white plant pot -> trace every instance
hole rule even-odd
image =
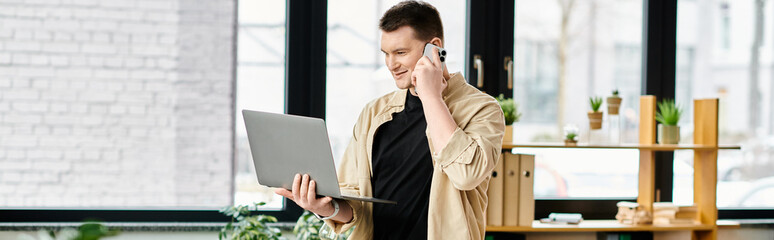
[[[660,124],[659,123],[657,130],[657,134],[658,142],[661,144],[677,144],[679,143],[680,135],[680,127],[678,126],[671,126]]]

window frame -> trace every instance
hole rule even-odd
[[[477,73],[474,64],[472,55],[477,54],[481,55],[483,59],[491,59],[484,64],[484,76],[496,76],[484,78],[484,87],[479,89],[495,96],[502,94],[506,97],[513,97],[513,90],[507,88],[507,73],[504,67],[504,58],[514,56],[514,30],[517,34],[519,29],[515,29],[515,7],[519,5],[513,0],[499,1],[495,3],[486,1],[478,1],[468,0],[468,16],[467,31],[468,45],[466,50],[468,62],[466,64],[468,82],[475,87]],[[546,218],[550,212],[568,212],[581,213],[585,219],[614,219],[617,212],[616,203],[620,201],[636,201],[636,198],[614,198],[584,199],[577,198],[573,199],[535,199],[535,214],[534,219]],[[484,41],[470,36],[483,36],[489,41]],[[498,47],[493,49],[492,45]]]
[[[642,95],[654,95],[658,98],[675,98],[676,78],[676,56],[677,0],[643,0],[643,32],[642,90]],[[477,43],[489,46],[499,46],[500,49],[486,49],[486,53],[493,52],[502,53],[509,52],[513,57],[513,49],[501,46],[513,46],[513,35],[513,22],[515,18],[513,10],[513,0],[503,1],[500,6],[483,6],[485,2],[468,0],[468,39],[466,68],[468,81],[471,85],[476,86],[472,54],[476,54],[476,49],[481,49],[481,46],[469,46]],[[617,208],[615,204],[619,201],[636,201],[636,199],[535,199],[535,220],[545,217],[552,212],[581,212],[585,219],[614,219]],[[672,201],[673,195],[674,151],[660,151],[656,153],[655,186],[661,201]],[[493,93],[493,96],[501,94],[512,98],[512,90],[506,88],[507,78],[502,66],[494,66],[484,67],[484,76],[497,76],[485,79],[485,86],[479,90]],[[774,209],[756,209],[722,208],[718,210],[720,219],[774,219]],[[486,24],[500,25],[486,21],[510,22],[510,34],[500,26],[498,34],[491,31],[498,31],[496,27],[485,28]],[[483,36],[491,41],[471,41],[472,36]],[[498,61],[490,61],[498,65]],[[511,9],[510,12],[503,9]]]
[[[327,1],[309,0],[286,0],[286,22],[285,95],[285,112],[291,114],[323,118],[325,117],[325,78],[327,11]],[[0,222],[78,222],[90,220],[128,222],[226,222],[232,220],[217,209],[153,208],[136,208],[116,209],[100,208],[96,209],[74,208],[0,208]],[[304,210],[293,202],[284,198],[284,207],[280,210],[263,210],[251,211],[255,214],[272,215],[282,222],[295,222]],[[234,7],[232,47],[233,51],[231,75],[232,79],[232,89],[236,88],[238,26],[238,0],[234,0]],[[234,94],[231,112],[232,119],[236,117],[236,99]],[[236,151],[236,134],[232,131],[231,147]],[[235,129],[235,121],[232,121],[232,129]],[[231,162],[235,163],[236,159],[234,154]],[[232,196],[235,191],[232,185]]]
[[[15,209],[0,209],[0,222],[79,222],[88,221],[123,222],[221,222],[226,223],[232,219],[216,210],[162,209],[153,210],[143,209],[50,209],[17,208]],[[265,214],[274,216],[281,222],[295,222],[302,212],[299,207],[287,207],[281,211],[273,211],[269,210],[253,211],[256,214]]]
[[[286,35],[285,88],[286,113],[324,118],[325,114],[327,26],[327,1],[307,0],[286,0]],[[643,0],[643,94],[655,95],[660,98],[674,98],[675,93],[676,30],[677,0]],[[0,213],[0,222],[75,222],[89,220],[132,222],[225,222],[231,220],[217,210],[203,209],[131,209],[1,208]],[[467,0],[466,49],[466,59],[467,79],[472,85],[476,86],[472,55],[478,50],[484,50],[483,46],[498,46],[494,49],[485,49],[489,55],[497,59],[513,55],[514,8],[515,0],[509,0],[497,2]],[[614,219],[616,209],[615,204],[619,201],[636,201],[636,199],[536,199],[535,220],[554,212],[561,211],[582,213],[585,219]],[[656,188],[660,190],[661,201],[672,201],[673,152],[664,152],[657,155],[656,168]],[[485,76],[497,76],[485,79],[485,90],[495,95],[502,93],[510,98],[513,92],[506,88],[506,76],[498,61],[489,61],[496,64],[485,67]],[[719,209],[719,219],[774,219],[774,209],[730,209]],[[260,210],[253,213],[272,215],[282,222],[295,222],[304,210],[286,199],[283,210]],[[500,21],[496,28],[476,27],[487,26],[487,21]],[[237,33],[235,29],[232,44],[236,51]],[[237,17],[238,11],[235,11],[234,28],[238,28]],[[236,64],[232,70],[232,78],[236,77]],[[482,39],[474,39],[469,36],[487,36]],[[648,28],[648,26],[659,26],[659,28]],[[237,60],[234,53],[233,62]]]

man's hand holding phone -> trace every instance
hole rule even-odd
[[[422,100],[429,99],[441,99],[443,90],[447,87],[447,83],[444,77],[444,64],[439,55],[439,49],[433,45],[428,43],[430,45],[432,45],[432,60],[425,55],[419,59],[412,72],[411,81],[412,85],[415,87],[415,91]]]

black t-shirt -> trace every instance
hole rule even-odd
[[[372,150],[372,159],[373,173],[371,181],[374,197],[396,201],[399,204],[388,204],[374,203],[373,208],[374,230],[374,239],[427,239],[427,227],[429,196],[433,169],[432,161],[427,138],[425,132],[427,125],[420,99],[407,92],[405,107],[403,111],[393,114],[393,119],[381,125],[375,134]]]

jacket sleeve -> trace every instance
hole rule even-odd
[[[454,186],[460,190],[472,190],[483,182],[491,173],[499,156],[502,146],[502,141],[505,127],[503,114],[502,110],[496,102],[489,102],[473,116],[471,120],[462,129],[458,126],[445,147],[439,151],[433,152],[433,158],[437,164],[448,177]]]
[[[360,128],[366,124],[362,122],[365,113],[363,112],[354,127],[353,131],[353,135],[342,157],[342,161],[338,167],[338,178],[342,194],[349,195],[360,196],[360,191],[358,177],[358,171],[357,150],[361,145],[359,141],[365,141],[365,139],[358,139],[358,136],[365,136],[366,129],[364,130]],[[347,223],[342,223],[331,220],[324,220],[324,222],[332,228],[336,234],[340,234],[357,225],[359,220],[362,219],[363,210],[362,201],[345,200],[352,209],[353,219]]]

